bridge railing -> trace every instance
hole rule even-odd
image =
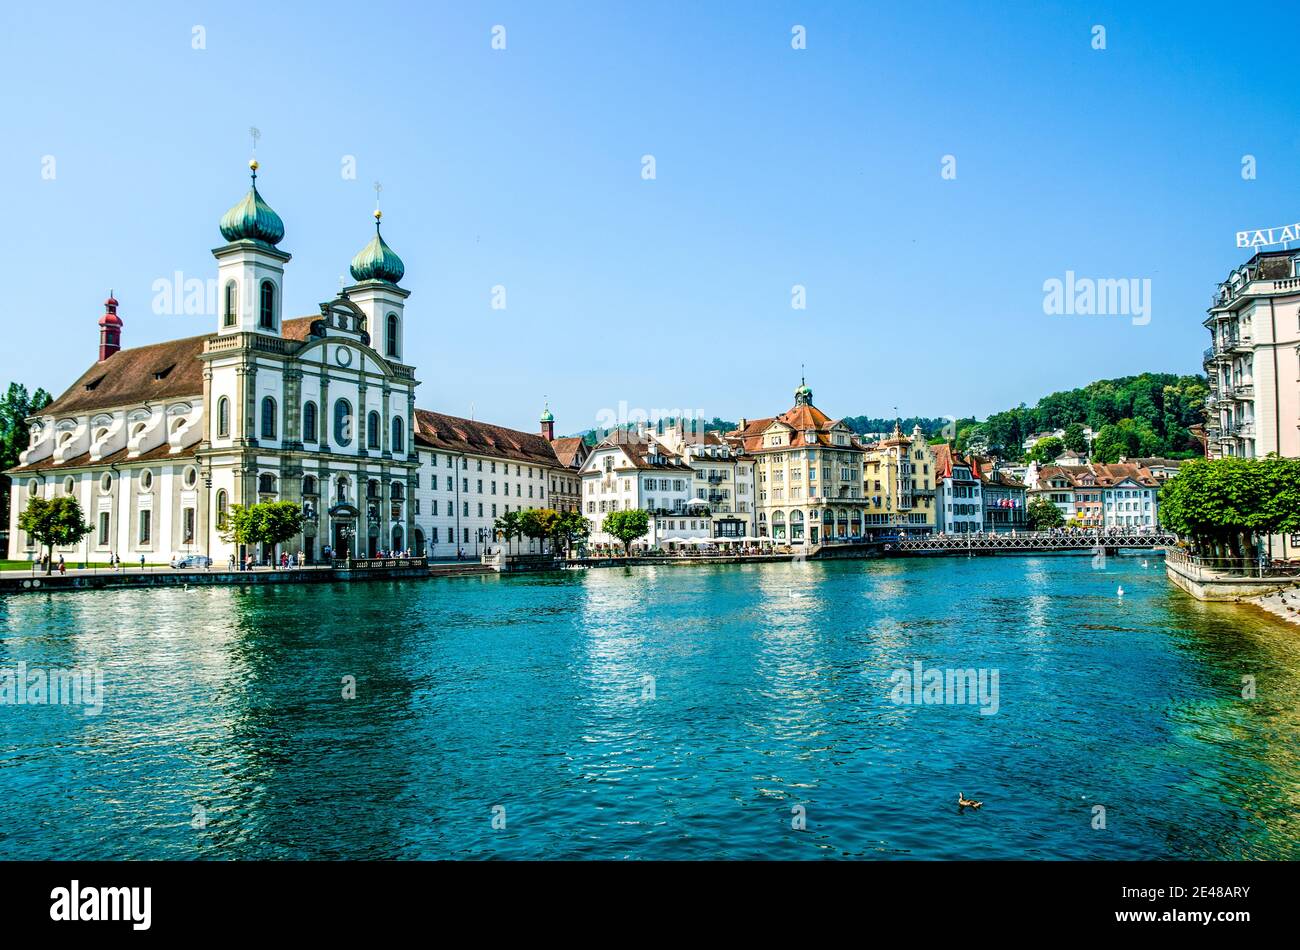
[[[1175,543],[1176,537],[1170,533],[1133,531],[1120,533],[1071,533],[1037,532],[957,535],[940,537],[936,536],[899,540],[891,545],[894,550],[949,550],[1030,549],[1045,550],[1129,547],[1161,547]]]

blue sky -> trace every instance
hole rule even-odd
[[[101,302],[111,286],[120,300],[126,346],[210,331],[216,317],[153,314],[153,281],[173,275],[214,277],[219,216],[247,190],[248,127],[261,129],[259,188],[286,223],[286,314],[313,314],[371,234],[372,181],[384,182],[385,237],[407,263],[407,356],[422,378],[419,405],[532,430],[545,394],[564,433],[594,426],[601,409],[678,407],[733,419],[787,409],[803,362],[818,405],[831,414],[982,415],[1064,388],[1146,370],[1197,372],[1208,336],[1200,324],[1214,284],[1247,255],[1235,247],[1236,230],[1295,222],[1300,125],[1293,64],[1299,14],[1293,5],[1151,4],[749,4],[548,2],[459,4],[320,3],[310,16],[266,4],[6,4],[0,31],[5,149],[0,150],[0,194],[8,223],[0,243],[10,274],[0,376],[61,392],[95,357]],[[1043,314],[1043,282],[1066,274],[1152,280],[1151,319]],[[791,49],[793,25],[807,27],[807,50]],[[793,285],[807,287],[807,310],[791,309]],[[491,49],[493,25],[506,27],[506,50]],[[1106,50],[1091,48],[1093,25],[1106,27]],[[1242,156],[1254,155],[1258,177],[1243,181]],[[491,309],[493,286],[506,287],[506,310]],[[656,180],[642,180],[644,154],[655,156]],[[956,157],[956,179],[940,177],[944,155]],[[342,177],[344,156],[356,156],[356,179]],[[204,27],[206,49],[192,49],[193,26]],[[55,179],[42,178],[44,156],[54,156]]]

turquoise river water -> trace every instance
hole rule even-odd
[[[1247,608],[1200,604],[1170,586],[1158,557],[1111,558],[1099,569],[1086,557],[1009,557],[615,569],[367,584],[149,590],[0,597],[0,669],[101,671],[103,709],[12,701],[0,706],[0,845],[6,858],[1300,858],[1300,630]],[[985,670],[983,701],[922,703],[898,678],[918,671]],[[979,811],[957,809],[957,792],[985,802]]]

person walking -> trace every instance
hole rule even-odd
[[[66,565],[65,560],[63,555],[60,555],[58,562],[58,570],[60,575],[66,575]]]

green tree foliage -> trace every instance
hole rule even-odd
[[[554,509],[529,509],[519,513],[519,526],[523,535],[531,539],[544,541],[552,538],[559,515]]]
[[[625,553],[630,553],[630,545],[636,540],[646,535],[649,529],[649,514],[644,509],[629,510],[609,512],[602,521],[602,530],[617,539],[624,545]]]
[[[51,401],[51,395],[40,387],[30,396],[26,387],[11,381],[6,392],[0,399],[0,473],[19,465],[19,454],[28,447],[30,427],[26,418],[42,411]],[[0,474],[0,525],[7,525],[9,520],[10,478]]]
[[[1027,503],[1026,514],[1030,527],[1035,530],[1047,530],[1060,527],[1065,523],[1064,515],[1057,506],[1044,497],[1038,497]]]
[[[1162,487],[1159,498],[1160,523],[1189,541],[1198,552],[1211,557],[1246,557],[1251,555],[1257,539],[1270,534],[1300,532],[1300,459],[1284,459],[1272,456],[1261,459],[1231,458],[1189,461]]]
[[[1073,422],[1065,427],[1063,441],[1065,448],[1079,454],[1087,453],[1089,446],[1083,425],[1077,422]]]
[[[563,550],[567,556],[571,554],[572,547],[589,537],[591,528],[589,520],[577,511],[567,511],[559,514],[555,522],[552,535],[553,547],[557,550]]]
[[[1165,441],[1157,434],[1146,419],[1122,419],[1115,423],[1104,426],[1098,431],[1093,444],[1094,461],[1106,463],[1118,462],[1122,457],[1132,458],[1160,455],[1167,449]]]
[[[276,545],[289,541],[301,531],[303,517],[302,508],[291,502],[264,502],[248,506],[232,505],[227,513],[226,527],[219,532],[220,537],[227,542],[243,545],[269,544]]]
[[[1032,408],[1024,405],[990,416],[981,424],[991,449],[1006,458],[1022,458],[1023,442],[1034,433],[1070,428],[1071,424],[1087,425],[1100,435],[1104,427],[1129,420],[1137,427],[1139,442],[1136,450],[1119,453],[1132,457],[1154,455],[1191,459],[1201,453],[1200,446],[1188,431],[1188,426],[1204,421],[1203,411],[1209,385],[1203,376],[1160,373],[1144,374],[1094,382],[1082,388],[1055,393],[1043,398]]]
[[[508,546],[510,542],[524,536],[520,522],[521,513],[517,511],[508,511],[494,520],[494,529],[500,539],[504,540]]]
[[[46,550],[49,557],[46,573],[51,573],[53,566],[53,547],[72,545],[80,541],[91,529],[84,520],[81,508],[76,499],[68,495],[61,495],[48,500],[37,496],[30,498],[27,507],[19,514],[18,527]]]
[[[1064,452],[1066,446],[1062,438],[1048,437],[1037,441],[1030,455],[1030,461],[1036,461],[1040,464],[1050,464]]]

